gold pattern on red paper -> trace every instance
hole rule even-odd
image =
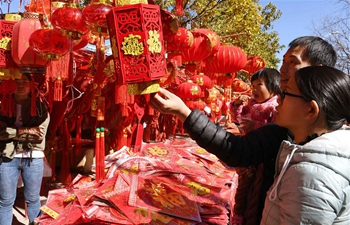
[[[122,43],[123,47],[121,48],[124,52],[125,55],[130,55],[137,56],[142,54],[144,50],[144,47],[142,43],[138,43],[141,38],[141,36],[139,35],[135,35],[131,34],[127,37],[125,37],[123,42]]]

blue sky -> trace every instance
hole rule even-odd
[[[274,30],[279,33],[280,40],[280,44],[287,46],[276,56],[282,60],[283,55],[287,49],[288,43],[295,38],[301,36],[310,35],[314,35],[313,30],[313,21],[316,25],[320,19],[325,16],[335,14],[341,12],[341,4],[338,3],[338,0],[260,0],[259,5],[266,6],[270,2],[277,6],[282,12],[281,18],[274,22]],[[12,0],[10,12],[14,12],[18,11],[19,0]],[[1,8],[4,13],[7,13],[7,4],[2,3]],[[23,12],[23,5],[29,4],[30,0],[23,0],[23,3],[21,11]]]
[[[269,0],[271,1],[264,0],[260,0],[259,5],[266,6],[270,2],[282,11],[282,16],[278,20],[273,23],[275,31],[279,32],[280,44],[287,46],[276,56],[282,60],[283,55],[286,51],[288,47],[289,42],[296,38],[300,36],[315,35],[313,28],[313,22],[317,25],[320,19],[328,15],[336,14],[341,12],[341,4],[339,4],[337,0]]]

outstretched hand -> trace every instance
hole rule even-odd
[[[175,114],[183,123],[188,116],[191,112],[191,111],[179,97],[163,88],[160,88],[159,92],[153,95],[152,95],[150,103],[153,108],[158,111],[164,114]]]

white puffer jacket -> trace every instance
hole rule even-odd
[[[309,142],[302,146],[293,144],[287,141],[283,141],[281,145],[279,154],[276,161],[276,171],[275,180],[269,191],[268,191],[261,224],[272,225],[304,224],[321,225],[333,224],[342,225],[350,225],[350,127],[344,126],[339,130],[325,134]]]

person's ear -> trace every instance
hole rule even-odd
[[[310,119],[316,118],[317,120],[320,111],[319,107],[316,101],[313,100],[309,102],[308,115],[306,116]]]

